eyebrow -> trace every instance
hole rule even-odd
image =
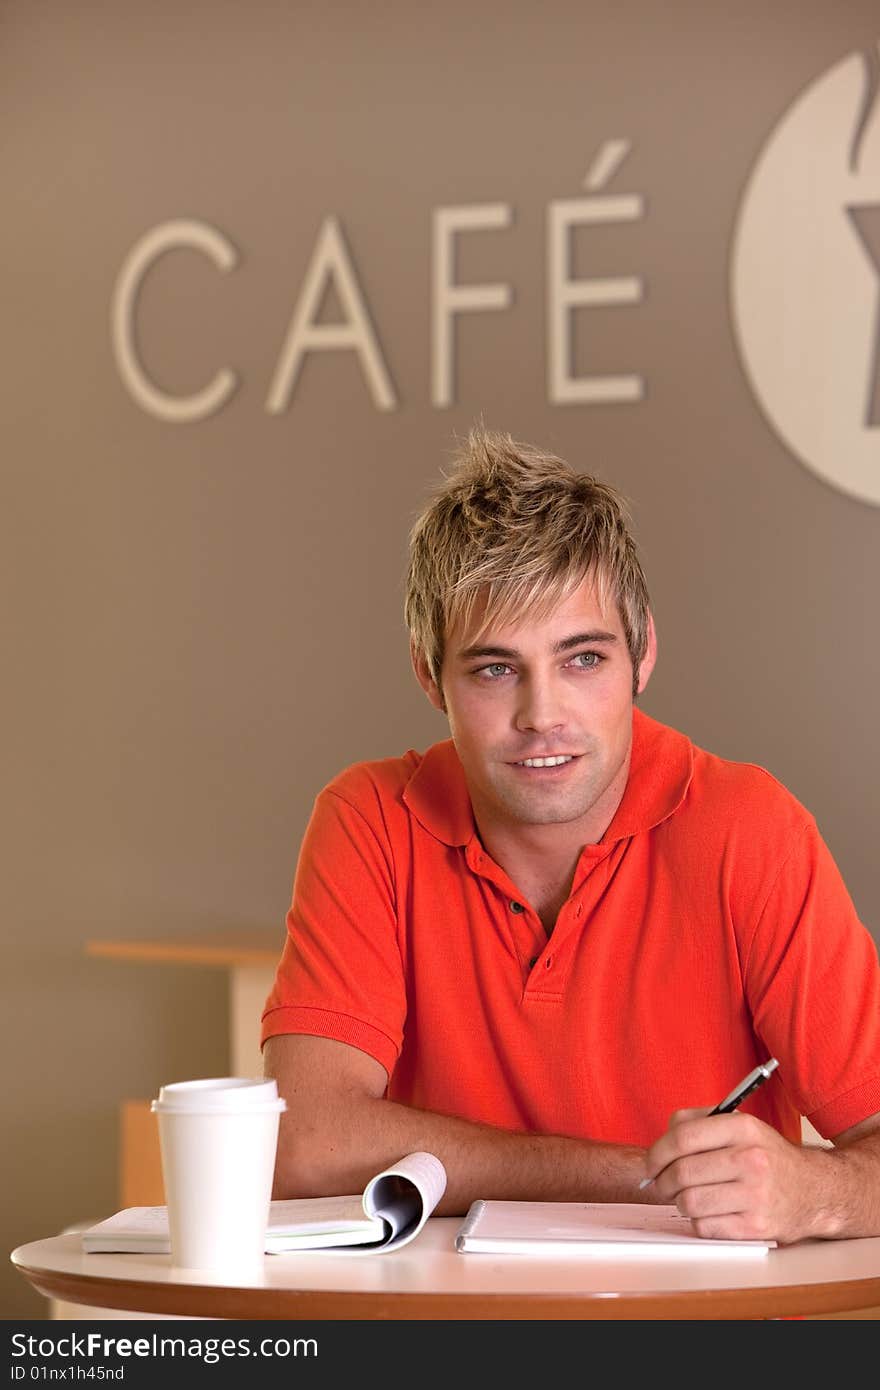
[[[603,630],[591,630],[564,638],[554,644],[553,651],[560,654],[584,645],[607,644],[617,643],[619,639],[616,634]],[[522,655],[518,650],[493,644],[476,644],[462,649],[456,655],[457,659],[464,662],[479,658],[490,657],[508,659],[517,659]]]

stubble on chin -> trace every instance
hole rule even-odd
[[[599,776],[593,775],[586,782],[574,787],[529,786],[515,787],[503,774],[492,782],[494,797],[513,822],[521,824],[569,824],[588,815],[606,790]],[[514,771],[508,776],[515,777],[522,775]]]

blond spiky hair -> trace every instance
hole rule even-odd
[[[406,581],[405,618],[415,651],[421,655],[439,688],[445,636],[454,626],[469,631],[478,597],[486,599],[479,628],[471,637],[476,641],[492,626],[505,624],[526,613],[541,618],[588,579],[594,579],[603,608],[610,597],[617,603],[633,667],[633,691],[637,694],[638,672],[647,647],[649,598],[645,580],[628,524],[629,516],[625,501],[615,489],[593,477],[578,473],[561,459],[479,425],[454,456],[453,465],[414,524],[410,537],[410,557]]]

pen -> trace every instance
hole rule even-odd
[[[777,1058],[771,1058],[765,1063],[758,1066],[743,1079],[709,1114],[713,1115],[731,1112],[737,1108],[748,1095],[765,1081],[778,1066]]]
[[[746,1077],[742,1079],[732,1091],[709,1112],[710,1116],[732,1112],[737,1109],[744,1099],[766,1080],[778,1066],[778,1059],[772,1058],[751,1071]],[[654,1177],[646,1177],[639,1182],[639,1190],[644,1190],[654,1181]]]

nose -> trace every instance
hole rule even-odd
[[[520,686],[520,697],[515,716],[515,724],[519,731],[545,734],[564,726],[565,720],[561,691],[557,690],[551,680],[530,678]]]

